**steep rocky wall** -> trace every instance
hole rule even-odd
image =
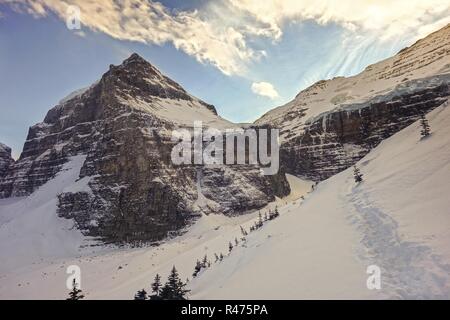
[[[318,181],[325,179],[349,167],[366,155],[369,151],[383,140],[419,119],[421,113],[426,113],[438,106],[450,95],[450,90],[447,82],[435,87],[410,93],[394,96],[384,101],[371,103],[364,107],[354,109],[342,110],[328,113],[315,119],[300,136],[288,141],[281,146],[280,157],[286,172]]]
[[[73,220],[84,234],[99,237],[107,242],[125,242],[156,241],[181,230],[200,214],[241,214],[251,209],[260,208],[270,202],[289,193],[289,186],[283,173],[273,176],[262,176],[257,166],[235,166],[223,168],[208,168],[201,166],[173,166],[170,156],[173,145],[171,131],[179,127],[178,122],[158,116],[159,105],[153,103],[157,100],[167,101],[165,108],[171,108],[170,103],[188,102],[198,110],[205,110],[209,117],[217,117],[214,107],[190,96],[177,84],[163,75],[155,68],[137,55],[133,55],[120,66],[111,66],[101,80],[85,91],[61,103],[49,111],[43,122],[30,128],[20,159],[10,167],[6,176],[0,180],[0,197],[23,196],[31,193],[58,173],[65,162],[72,156],[82,154],[86,155],[75,190],[66,190],[59,195],[58,216]],[[135,98],[146,105],[144,109],[133,106]]]
[[[0,144],[0,179],[2,179],[7,173],[8,169],[14,162],[13,158],[11,156],[11,149],[7,146],[1,143]]]

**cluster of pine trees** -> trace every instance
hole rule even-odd
[[[422,128],[420,134],[421,132],[421,137],[424,138],[430,135],[431,134],[431,130],[427,119],[426,118],[425,114],[422,113],[420,119],[421,117],[420,123]]]
[[[197,260],[194,268],[194,272],[192,276],[195,277],[199,274],[202,269],[205,269],[210,267],[211,266],[211,262],[208,259],[207,255],[205,253],[205,255],[202,260],[203,261]],[[215,252],[216,261],[216,263],[219,258]],[[220,260],[224,259],[223,258],[222,252],[220,255],[221,256]]]
[[[257,229],[261,228],[264,224],[264,222],[272,220],[276,218],[280,215],[277,206],[274,211],[273,211],[269,209],[269,212],[264,214],[264,218],[259,212],[258,220],[254,223],[254,225],[250,227],[250,232],[256,231]]]
[[[250,227],[250,233],[262,227],[265,222],[274,219],[280,215],[277,206],[274,211],[269,210],[268,215],[266,212],[263,218],[260,212],[257,220],[254,225]],[[207,255],[206,255],[200,260],[198,258],[194,267],[194,271],[192,275],[194,278],[198,276],[202,270],[209,268],[212,264]],[[229,241],[228,246],[228,254],[231,254],[232,250],[239,245],[240,242],[236,236],[234,241]],[[241,225],[240,228],[242,237],[240,238],[241,242],[245,243],[248,232]],[[214,253],[214,259],[215,257],[214,263],[221,262],[224,258],[224,256],[221,252],[220,254]]]
[[[153,294],[149,295],[145,289],[139,290],[135,295],[134,300],[183,300],[187,299],[187,294],[191,291],[186,289],[185,288],[189,280],[187,279],[185,284],[180,279],[178,272],[174,266],[165,285],[162,287],[160,274],[156,274],[154,281],[151,285],[151,289]],[[263,216],[259,212],[258,220],[250,227],[250,231],[255,231],[263,226],[264,222],[275,219],[280,215],[277,206],[274,211],[271,210]],[[202,270],[209,268],[212,264],[207,255],[205,255],[201,260],[197,259],[192,276],[195,278],[199,275]],[[234,246],[232,241],[229,241],[228,248],[230,254],[233,249],[238,246],[240,242],[236,236],[234,240]],[[221,253],[214,253],[214,263],[220,262],[224,259],[224,255]],[[248,234],[247,230],[240,226],[241,234],[242,232],[241,242],[245,242]]]
[[[137,300],[187,300],[187,294],[191,291],[185,288],[187,284],[183,282],[180,278],[175,266],[174,265],[169,276],[166,283],[162,286],[160,274],[156,274],[154,281],[151,285],[152,295],[148,295],[145,289],[139,290],[135,295],[134,299]]]

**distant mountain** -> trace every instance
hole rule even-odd
[[[289,186],[283,173],[272,176],[261,175],[259,166],[244,165],[214,168],[201,166],[173,166],[170,156],[172,148],[176,142],[172,141],[172,130],[182,128],[192,129],[193,121],[202,121],[205,126],[219,128],[235,128],[235,125],[219,117],[214,107],[190,95],[178,84],[167,77],[137,54],[133,54],[119,66],[111,66],[98,82],[85,89],[76,91],[48,112],[43,122],[31,127],[19,160],[10,167],[6,176],[0,180],[0,198],[29,195],[58,174],[71,157],[85,155],[76,186],[58,195],[58,216],[75,220],[77,228],[86,235],[97,236],[108,242],[126,242],[159,240],[189,224],[191,220],[200,214],[221,213],[229,215],[244,213],[248,210],[262,207],[277,197],[289,194]]]
[[[287,172],[316,180],[323,180],[350,166],[365,155],[382,140],[417,120],[420,114],[427,112],[438,106],[450,93],[450,24],[411,46],[402,50],[395,56],[369,66],[359,74],[348,78],[340,77],[320,81],[299,93],[294,100],[267,113],[254,123],[261,125],[268,124],[280,128],[282,142],[281,161]]]
[[[8,169],[14,162],[13,158],[11,156],[11,148],[1,143],[0,144],[0,179],[5,175],[6,175]]]

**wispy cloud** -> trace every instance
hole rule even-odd
[[[360,31],[368,31],[377,32],[380,37],[387,39],[433,24],[438,20],[442,20],[440,25],[450,22],[450,2],[446,0],[398,0],[394,1],[388,0],[338,0],[269,0],[265,1],[255,0],[228,0],[235,7],[248,14],[260,23],[259,30],[264,30],[265,34],[269,34],[276,39],[281,37],[283,33],[283,27],[287,22],[313,20],[320,24],[336,23],[347,29],[355,32]],[[417,32],[417,36],[422,35]]]
[[[272,84],[267,82],[254,82],[251,87],[252,91],[257,94],[272,99],[279,97],[278,93]]]
[[[65,21],[68,5],[75,5],[80,7],[82,26],[104,33],[117,39],[160,45],[170,43],[202,63],[213,65],[226,75],[245,75],[248,66],[266,55],[264,48],[255,48],[253,39],[263,37],[276,42],[282,38],[284,28],[288,23],[312,20],[324,25],[334,23],[339,25],[354,38],[363,35],[383,41],[401,36],[413,40],[426,34],[450,22],[450,2],[446,0],[360,0],[356,1],[350,0],[224,0],[212,1],[193,11],[178,11],[170,10],[162,4],[148,0],[100,0],[96,1],[78,0],[0,0],[0,3],[7,3],[16,10],[30,14],[36,17],[46,17],[51,11]]]
[[[177,48],[196,58],[199,62],[212,64],[225,74],[229,75],[239,73],[243,73],[247,62],[256,60],[265,53],[248,47],[244,34],[230,25],[218,23],[213,19],[207,20],[197,11],[171,11],[160,3],[146,0],[122,0],[118,1],[110,0],[89,1],[83,0],[0,0],[11,5],[15,10],[31,14],[36,17],[46,17],[50,11],[56,14],[64,21],[67,17],[67,9],[70,4],[80,7],[82,25],[95,31],[99,31],[117,39],[161,45],[165,43],[171,43]]]

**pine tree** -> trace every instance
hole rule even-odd
[[[190,290],[185,289],[186,284],[182,282],[174,265],[165,285],[163,287],[161,291],[161,298],[165,300],[186,300],[186,295]]]
[[[247,236],[248,234],[246,230],[241,226],[240,225],[241,232],[243,236]]]
[[[143,290],[139,290],[136,294],[135,293],[134,300],[147,300],[147,291],[146,293],[145,289],[141,289]]]
[[[209,263],[207,257],[206,253],[204,257],[205,258],[203,258],[201,266],[204,268],[207,268]]]
[[[265,212],[264,217],[264,221],[268,221],[268,217],[267,212]]]
[[[258,226],[261,227],[263,226],[263,222],[261,213],[259,212],[258,222]]]
[[[239,243],[237,237],[235,237],[235,246],[238,246]]]
[[[359,168],[358,169],[355,165],[353,168],[354,168],[354,179],[356,183],[358,183],[364,180],[362,178],[363,176],[363,174],[361,174]]]
[[[201,270],[202,268],[202,264],[198,259],[194,268],[193,278],[194,277],[196,277]]]
[[[219,258],[220,261],[222,261],[224,257],[222,253],[220,253]]]
[[[151,285],[152,291],[156,296],[159,296],[162,284],[161,283],[161,278],[159,274],[156,274],[154,281]]]
[[[428,121],[425,116],[425,114],[421,114],[421,118],[420,123],[422,127],[421,134],[422,138],[429,136],[431,134],[430,127]]]
[[[72,285],[72,289],[69,293],[69,298],[65,299],[68,300],[79,300],[84,298],[84,296],[85,295],[81,294],[82,290],[77,288],[78,286],[75,279],[73,279]]]
[[[233,246],[231,242],[229,242],[229,252],[230,254],[233,248]]]
[[[217,262],[219,259],[219,255],[218,257],[217,253],[214,253],[215,258],[215,262]]]
[[[274,216],[275,218],[279,216],[279,212],[277,206],[275,208]]]

